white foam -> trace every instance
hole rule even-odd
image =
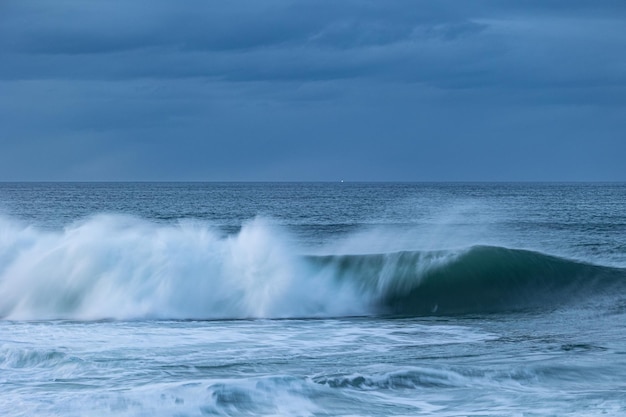
[[[0,315],[12,319],[47,319],[58,318],[89,319],[112,318],[121,319],[144,318],[221,318],[326,316],[364,313],[365,307],[351,288],[332,282],[332,278],[311,274],[280,229],[259,217],[244,225],[240,233],[227,237],[205,225],[186,223],[171,225],[156,224],[133,217],[117,215],[99,215],[56,232],[43,231],[21,225],[9,218],[0,218]]]

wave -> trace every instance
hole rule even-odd
[[[191,222],[174,225],[156,224],[133,217],[113,215],[100,215],[72,225],[61,231],[44,231],[0,217],[0,316],[6,319],[199,319],[316,317],[370,315],[441,315],[514,311],[531,308],[551,307],[597,295],[614,293],[617,285],[621,290],[626,279],[626,270],[583,263],[525,250],[483,246],[444,251],[412,251],[363,255],[301,255],[293,246],[293,237],[262,219],[256,219],[244,225],[237,234],[227,235],[206,225]]]
[[[18,348],[6,345],[0,346],[0,369],[20,368],[56,368],[61,365],[73,361],[77,359],[69,357],[66,353],[61,351],[52,349],[36,349]]]
[[[373,374],[369,375],[363,374],[354,374],[322,375],[313,377],[312,381],[318,384],[334,388],[369,389],[404,389],[427,388],[456,388],[466,386],[475,385],[474,381],[470,381],[466,376],[450,370],[414,367],[406,367],[408,368],[392,372]]]
[[[527,250],[488,246],[474,246],[460,251],[402,252],[386,254],[331,256],[312,258],[311,262],[335,275],[337,280],[356,280],[362,291],[376,293],[375,302],[380,312],[391,314],[412,315],[486,313],[542,308],[552,308],[568,302],[583,300],[593,295],[613,294],[616,287],[626,285],[626,269],[602,266],[579,262]]]

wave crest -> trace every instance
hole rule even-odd
[[[287,244],[288,239],[262,219],[256,219],[245,225],[237,235],[225,236],[205,225],[186,223],[175,225],[161,225],[126,216],[100,215],[57,232],[45,232],[26,227],[20,228],[13,222],[3,219],[0,224],[4,238],[0,247],[0,316],[13,319],[103,319],[164,318],[168,319],[274,317],[356,314],[353,299],[329,304],[330,292],[343,293],[329,284],[305,279],[306,272]]]
[[[610,292],[614,285],[623,285],[625,274],[623,269],[591,265],[529,251],[485,246],[453,251],[415,251],[368,255],[301,256],[292,247],[292,238],[263,219],[256,219],[244,225],[238,234],[227,236],[205,225],[194,223],[162,225],[127,216],[100,215],[57,232],[47,232],[20,225],[10,219],[0,219],[0,316],[10,319],[132,319],[143,318],[190,319],[311,317],[383,314],[415,315],[485,313],[555,305],[578,297]]]
[[[380,311],[392,314],[412,315],[486,313],[538,308],[550,308],[587,296],[610,293],[615,285],[623,285],[626,278],[626,271],[622,269],[588,264],[526,250],[487,246],[475,246],[468,249],[458,251],[402,252],[387,254],[330,256],[313,258],[312,262],[335,274],[337,280],[357,280],[362,291],[374,293],[376,303]]]

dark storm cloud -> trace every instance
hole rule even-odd
[[[135,2],[115,1],[89,3],[74,1],[50,3],[26,1],[18,4],[9,4],[6,11],[15,16],[4,25],[17,37],[6,43],[15,49],[31,52],[74,54],[108,52],[152,46],[162,46],[183,49],[224,50],[264,47],[280,44],[309,43],[325,43],[333,47],[340,47],[388,43],[407,36],[416,23],[428,23],[439,18],[447,21],[451,16],[427,4],[419,8],[409,2],[395,2],[390,4],[349,1],[338,2],[310,1],[236,1],[226,2],[186,1],[183,5],[165,1]]]
[[[572,4],[569,9],[544,7],[530,18],[519,18],[520,6],[503,7],[504,2],[482,2],[475,8],[453,2],[294,2],[280,1],[258,2],[215,2],[191,1],[181,5],[170,2],[89,2],[67,1],[60,4],[40,2],[11,3],[7,10],[16,17],[3,22],[2,46],[11,64],[0,68],[0,76],[6,79],[66,78],[75,79],[182,78],[208,77],[242,81],[255,80],[319,80],[339,78],[373,77],[412,82],[431,82],[443,87],[459,88],[498,83],[518,84],[525,88],[548,83],[587,82],[624,83],[623,62],[616,62],[615,55],[626,46],[621,16],[607,16],[590,19],[588,6]]]
[[[334,179],[348,172],[357,179],[457,180],[461,179],[626,179],[626,174],[614,156],[626,151],[622,138],[626,123],[626,8],[621,1],[421,1],[190,1],[140,0],[78,1],[9,0],[0,4],[0,170],[3,179],[185,179]]]
[[[138,77],[222,77],[241,80],[252,79],[313,79],[341,78],[385,73],[412,54],[420,55],[416,44],[422,41],[430,42],[451,41],[480,32],[485,26],[429,4],[419,8],[409,2],[399,2],[386,6],[382,3],[352,2],[230,2],[226,3],[191,1],[182,6],[160,1],[146,3],[111,1],[92,4],[81,2],[66,2],[64,7],[50,3],[42,10],[40,2],[28,2],[23,6],[13,6],[16,17],[4,24],[3,48],[13,60],[13,64],[0,72],[4,78],[109,78],[118,79]],[[433,59],[427,53],[423,59]]]

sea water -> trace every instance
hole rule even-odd
[[[258,183],[2,183],[0,193],[0,416],[238,416],[271,415],[304,416],[581,416],[626,415],[626,184],[430,184]]]

